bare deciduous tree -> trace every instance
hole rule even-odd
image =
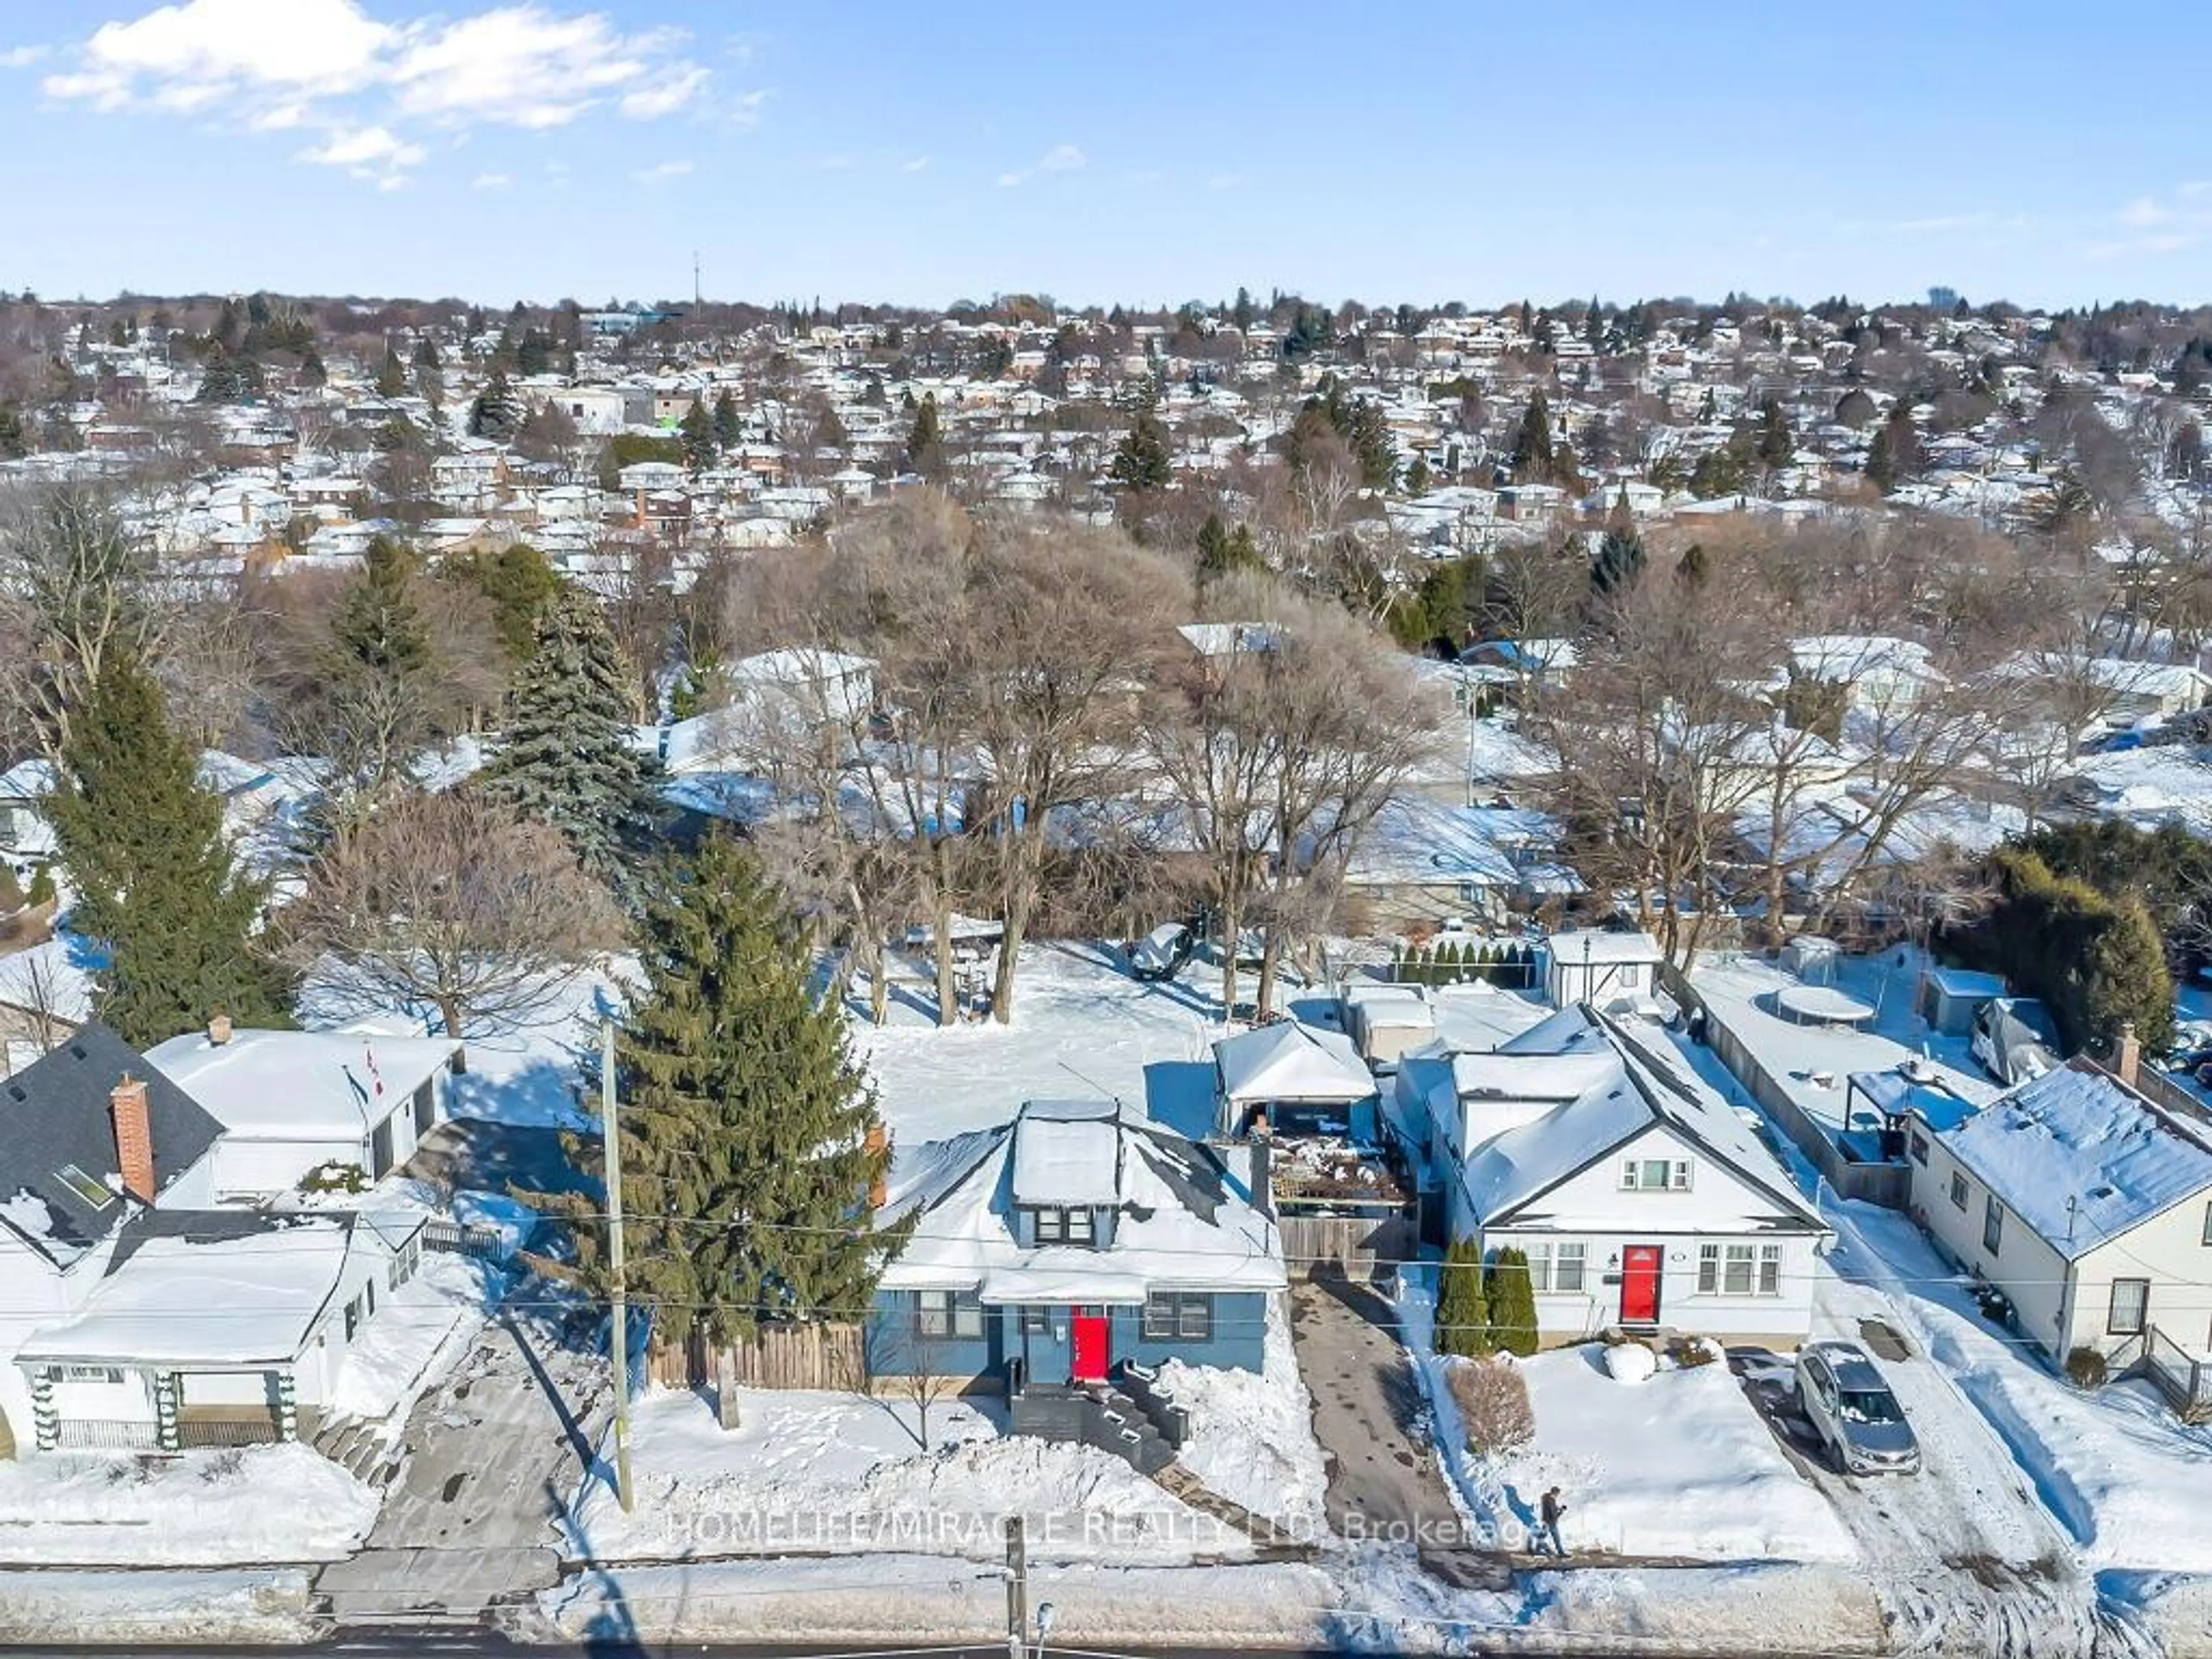
[[[281,914],[286,953],[298,966],[378,1006],[396,1000],[435,1006],[448,1035],[459,1038],[469,1017],[524,1019],[543,1006],[577,963],[613,945],[620,938],[620,919],[607,893],[580,871],[560,836],[468,790],[441,794],[415,792],[388,796],[363,820],[341,829],[307,870],[306,893]]]

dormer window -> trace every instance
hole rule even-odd
[[[1037,1244],[1066,1244],[1089,1248],[1094,1243],[1094,1214],[1088,1206],[1041,1206],[1035,1211],[1035,1236]]]

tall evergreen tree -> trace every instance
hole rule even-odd
[[[501,441],[510,439],[520,426],[526,414],[521,402],[514,391],[504,370],[495,368],[483,390],[471,405],[467,424],[469,435]]]
[[[1434,1345],[1439,1353],[1474,1356],[1491,1352],[1492,1343],[1480,1246],[1470,1239],[1451,1244],[1442,1266],[1435,1318]]]
[[[761,1320],[846,1317],[869,1304],[883,1262],[899,1238],[868,1228],[868,1193],[889,1162],[869,1133],[878,1121],[873,1089],[849,1048],[842,1007],[810,994],[811,963],[799,927],[771,891],[753,857],[732,840],[715,836],[690,861],[668,867],[645,906],[640,949],[647,986],[617,1038],[629,1291],[657,1307],[656,1337],[666,1342],[698,1326],[717,1340],[748,1334]],[[599,1291],[610,1288],[603,1234],[590,1199],[522,1194],[575,1224],[578,1278]]]
[[[1548,401],[1540,387],[1533,393],[1517,429],[1511,456],[1511,471],[1515,483],[1545,483],[1552,480],[1555,465]]]
[[[485,787],[523,812],[559,830],[587,871],[619,889],[626,889],[624,851],[641,838],[651,809],[653,763],[629,743],[631,673],[593,596],[569,586],[540,613],[533,653],[516,677],[504,742],[483,771]]]
[[[903,456],[905,470],[929,481],[941,479],[945,471],[945,458],[938,410],[933,392],[925,395],[916,408]]]
[[[396,351],[388,347],[375,378],[374,389],[379,398],[387,400],[404,396],[409,382],[405,367]]]
[[[386,536],[371,538],[365,553],[362,574],[347,589],[331,621],[333,638],[345,659],[368,671],[406,677],[427,665],[430,653],[428,635],[410,585],[415,572],[413,556],[403,544]]]
[[[687,466],[694,472],[702,471],[714,463],[718,452],[717,434],[711,417],[702,401],[695,397],[681,422],[679,430]]]
[[[1132,490],[1157,490],[1167,488],[1172,481],[1171,455],[1166,433],[1157,415],[1155,397],[1148,393],[1139,406],[1131,425],[1112,458],[1109,475],[1115,484]]]
[[[1496,1346],[1520,1357],[1533,1355],[1539,1346],[1539,1328],[1532,1280],[1525,1252],[1510,1247],[1497,1253],[1486,1277],[1489,1311]]]
[[[1771,471],[1788,465],[1795,455],[1796,442],[1778,398],[1769,393],[1760,401],[1760,418],[1756,453],[1760,464]]]
[[[73,720],[46,813],[58,839],[62,862],[79,890],[71,919],[78,931],[105,941],[111,955],[94,1000],[97,1012],[130,1042],[143,1048],[204,1024],[211,1013],[223,1011],[247,1025],[287,1025],[281,979],[258,949],[253,935],[263,896],[260,887],[235,872],[223,832],[222,800],[198,783],[198,753],[170,727],[160,686],[137,661],[123,656],[108,661]]]
[[[725,451],[736,447],[742,441],[744,430],[742,416],[732,392],[726,387],[717,398],[712,411],[713,428],[716,441]]]

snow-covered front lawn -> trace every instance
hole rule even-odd
[[[1567,1507],[1562,1530],[1569,1549],[1638,1557],[1827,1561],[1850,1559],[1854,1548],[1825,1498],[1790,1465],[1747,1395],[1723,1363],[1664,1370],[1641,1384],[1616,1382],[1604,1371],[1602,1346],[1595,1344],[1545,1352],[1519,1363],[1528,1386],[1536,1430],[1530,1443],[1510,1453],[1468,1457],[1462,1466],[1467,1499],[1510,1547],[1521,1544],[1534,1524],[1540,1495],[1557,1484]]]
[[[284,1563],[337,1559],[356,1548],[375,1519],[379,1499],[368,1487],[305,1445],[295,1443],[191,1453],[155,1461],[127,1454],[52,1453],[0,1463],[0,1564],[174,1565]]]
[[[1325,1527],[1326,1462],[1312,1428],[1312,1404],[1297,1365],[1283,1304],[1277,1298],[1268,1308],[1263,1372],[1190,1365],[1172,1360],[1159,1369],[1162,1386],[1186,1412],[1189,1435],[1176,1460],[1213,1491],[1260,1516],[1275,1518],[1301,1530]]]
[[[741,1389],[739,1427],[725,1432],[705,1399],[690,1392],[655,1390],[638,1403],[630,1438],[636,1505],[625,1516],[604,1478],[587,1481],[573,1508],[573,1547],[601,1561],[744,1555],[895,1551],[1002,1559],[1005,1516],[1025,1516],[1031,1552],[1040,1559],[1164,1564],[1249,1553],[1246,1539],[1186,1507],[1121,1461],[1092,1449],[1001,1434],[995,1416],[962,1400],[939,1401],[930,1412],[928,1449],[923,1449],[912,1401],[845,1393]]]

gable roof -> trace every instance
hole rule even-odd
[[[145,1059],[171,1082],[189,1091],[234,1139],[362,1139],[422,1085],[450,1066],[461,1044],[457,1039],[389,1036],[355,1032],[312,1032],[241,1029],[219,1046],[203,1031],[183,1034],[148,1050]]]
[[[58,1267],[68,1267],[110,1233],[130,1210],[114,1196],[95,1204],[84,1193],[96,1188],[115,1196],[122,1192],[111,1113],[111,1091],[127,1075],[145,1080],[157,1186],[155,1200],[207,1153],[223,1132],[216,1119],[100,1022],[85,1024],[56,1049],[0,1084],[0,1221]],[[64,1173],[73,1170],[89,1180],[84,1192]]]
[[[1936,1139],[1996,1197],[2069,1261],[2181,1203],[2212,1192],[2212,1147],[2102,1070],[2076,1060],[2008,1092],[1955,1127],[1938,1132]]]
[[[1471,1152],[1462,1179],[1474,1212],[1486,1227],[1510,1221],[1545,1195],[1655,1127],[1665,1128],[1771,1206],[1778,1230],[1826,1231],[1817,1209],[1796,1191],[1781,1166],[1749,1125],[1674,1054],[1631,1034],[1624,1026],[1584,1007],[1583,1019],[1604,1037],[1616,1062],[1576,1097],[1543,1115],[1504,1130]]]
[[[1376,1094],[1375,1080],[1347,1036],[1295,1020],[1285,1020],[1217,1042],[1212,1047],[1223,1093],[1230,1099],[1338,1103],[1352,1103]]]

